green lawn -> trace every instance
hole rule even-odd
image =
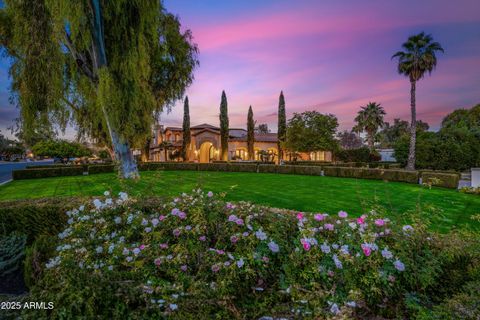
[[[227,192],[227,200],[244,200],[276,207],[307,211],[336,213],[340,210],[344,210],[356,216],[371,208],[373,204],[378,204],[388,209],[393,218],[400,219],[405,211],[414,209],[418,206],[434,205],[438,209],[431,213],[440,217],[439,213],[443,213],[443,220],[435,222],[439,230],[447,230],[455,226],[464,228],[468,226],[480,231],[480,224],[469,217],[474,214],[480,214],[480,197],[460,193],[454,190],[435,188],[430,189],[411,184],[359,179],[293,175],[181,171],[154,171],[141,173],[141,179],[137,182],[120,183],[115,174],[100,174],[88,176],[79,176],[15,181],[0,187],[0,201],[17,199],[67,196],[101,196],[106,189],[115,192],[123,190],[135,196],[175,196],[182,192],[190,191],[199,184],[203,189],[218,192]]]

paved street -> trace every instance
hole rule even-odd
[[[12,179],[12,171],[15,170],[23,169],[28,165],[38,165],[53,164],[53,160],[42,160],[44,161],[24,162],[0,162],[0,183],[2,183],[11,179]]]

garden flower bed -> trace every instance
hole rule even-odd
[[[31,289],[28,301],[52,301],[56,307],[50,310],[24,310],[22,317],[26,319],[66,319],[78,317],[109,319],[126,318],[139,319],[168,317],[174,319],[257,319],[269,317],[290,319],[343,317],[362,318],[377,316],[388,318],[413,318],[426,315],[464,314],[478,316],[478,298],[475,284],[480,282],[480,248],[478,235],[468,234],[438,235],[427,231],[427,226],[412,216],[413,225],[398,225],[384,216],[385,212],[379,207],[353,219],[344,211],[333,214],[296,212],[257,206],[246,202],[231,203],[224,200],[222,195],[198,189],[148,209],[141,202],[122,192],[114,198],[107,191],[104,198],[94,200],[68,212],[68,227],[59,234],[57,240],[43,239],[45,246],[55,248],[52,252],[38,248],[27,253],[26,267],[42,260],[42,271],[29,281]],[[459,306],[456,310],[448,304]]]

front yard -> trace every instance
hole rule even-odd
[[[126,191],[131,195],[140,197],[159,196],[176,196],[183,192],[189,192],[196,186],[216,192],[227,192],[227,200],[238,201],[242,200],[274,207],[293,209],[302,211],[335,213],[341,210],[345,210],[354,216],[358,216],[377,205],[384,207],[392,217],[401,221],[405,212],[421,206],[424,212],[429,212],[429,218],[433,218],[437,230],[446,231],[454,227],[480,229],[480,223],[472,219],[472,215],[480,215],[480,197],[460,193],[454,190],[435,188],[430,189],[417,185],[373,180],[294,175],[237,173],[182,171],[152,171],[141,173],[141,179],[137,182],[124,183],[119,181],[114,174],[105,174],[15,181],[0,187],[0,201],[52,197],[91,196],[101,196],[106,189],[115,193]]]

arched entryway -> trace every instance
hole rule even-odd
[[[199,150],[199,162],[202,163],[209,163],[211,159],[214,159],[215,153],[215,149],[212,143],[210,142],[203,142],[200,147]]]

